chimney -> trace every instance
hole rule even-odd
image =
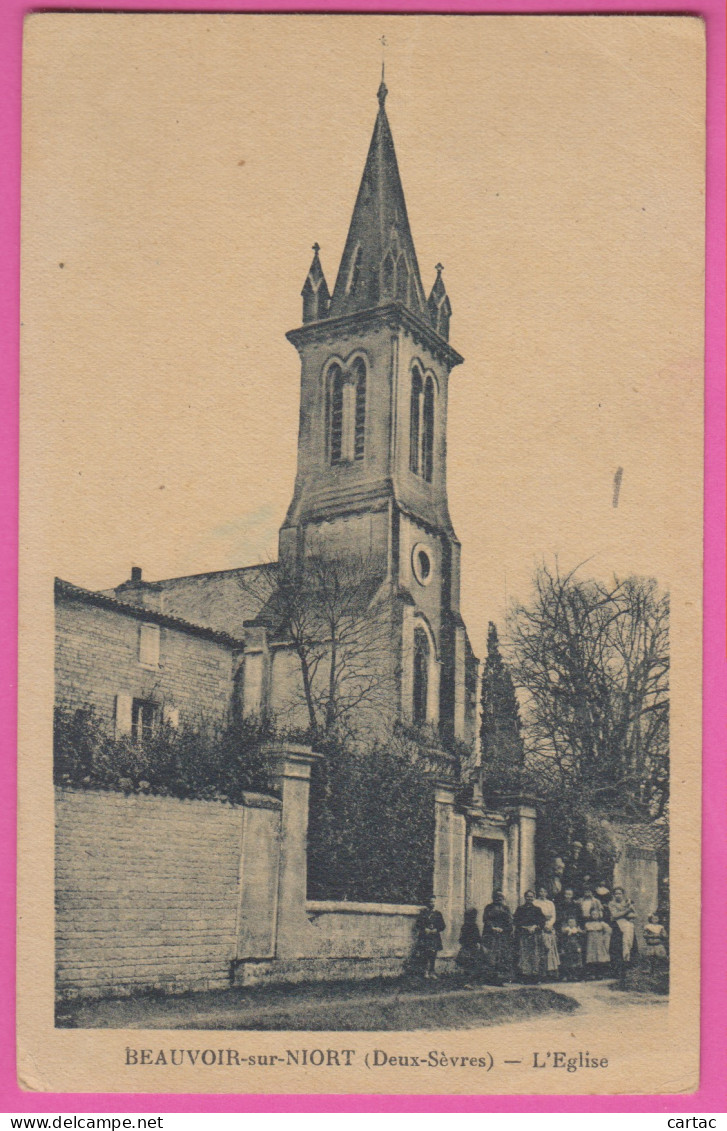
[[[161,611],[163,598],[162,589],[158,584],[143,581],[142,568],[138,566],[131,566],[130,579],[115,588],[116,598],[126,603],[139,607],[157,611]]]

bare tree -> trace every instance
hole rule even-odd
[[[631,577],[606,584],[577,578],[575,570],[562,577],[557,567],[537,570],[532,602],[514,607],[508,621],[514,679],[523,693],[524,728],[530,766],[595,807],[646,819],[663,815],[669,797],[669,600],[653,579]]]
[[[382,589],[386,572],[376,555],[346,554],[315,554],[291,565],[281,562],[249,579],[242,573],[239,584],[260,601],[261,609],[258,619],[266,624],[274,640],[288,643],[295,655],[300,672],[300,686],[311,733],[318,738],[336,731],[354,732],[369,723],[391,711],[396,676],[391,661],[392,607]]]

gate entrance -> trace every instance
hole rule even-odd
[[[480,919],[485,906],[492,901],[494,890],[503,887],[503,841],[477,837],[473,837],[470,843],[471,847],[468,874],[468,886],[467,906],[476,908]]]

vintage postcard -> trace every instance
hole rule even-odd
[[[447,16],[62,13],[31,14],[24,30],[21,447],[19,1081],[26,1090],[83,1092],[549,1094],[687,1093],[699,1087],[700,824],[705,62],[703,21],[688,16]]]

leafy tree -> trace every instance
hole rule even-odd
[[[523,707],[529,770],[535,775],[540,791],[566,798],[570,806],[641,820],[660,817],[667,811],[669,791],[669,600],[653,579],[632,577],[607,583],[577,578],[576,569],[564,575],[544,565],[536,572],[532,601],[514,608],[508,620],[515,681],[524,693]]]
[[[480,732],[482,756],[485,767],[496,765],[514,767],[523,764],[524,749],[521,731],[522,727],[518,702],[511,674],[501,655],[496,624],[489,622],[487,655],[483,672],[481,694],[481,723]]]

